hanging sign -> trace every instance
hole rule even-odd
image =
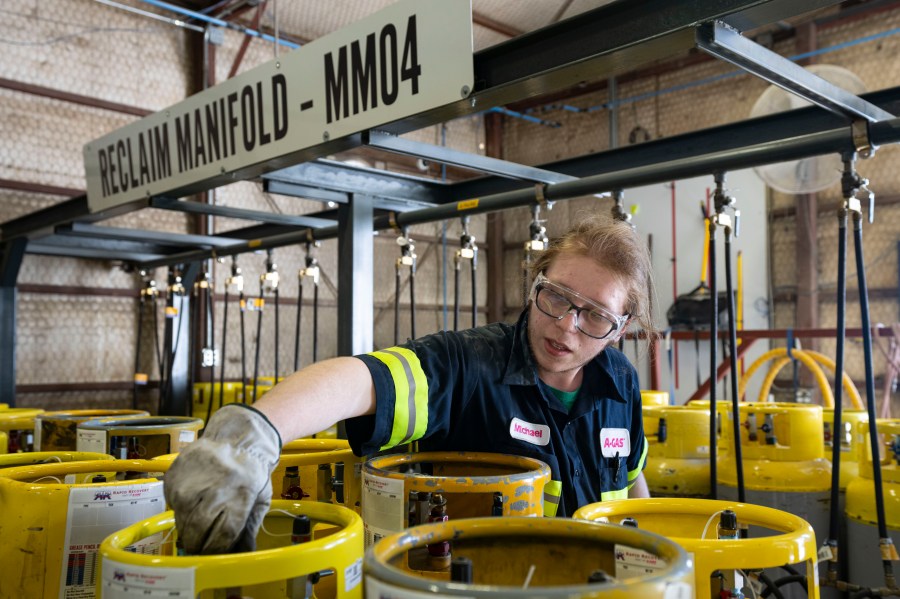
[[[356,23],[314,41],[301,48],[194,95],[181,102],[84,145],[84,156],[89,208],[92,213],[155,196],[179,197],[297,163],[304,159],[303,150],[466,98],[472,89],[473,75],[471,6],[469,0],[403,0]]]

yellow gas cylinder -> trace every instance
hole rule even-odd
[[[622,526],[599,524],[575,519],[510,517],[506,518],[473,518],[426,524],[381,539],[365,554],[366,597],[404,598],[445,597],[503,598],[522,597],[562,598],[595,597],[626,599],[653,598],[694,598],[693,569],[690,557],[675,543],[649,532]],[[432,547],[447,542],[452,559],[441,564],[432,559]]]
[[[9,468],[42,464],[99,460],[108,460],[115,459],[110,455],[90,452],[56,451],[38,452],[33,452],[10,454],[0,454],[0,472],[4,469]]]
[[[195,441],[204,423],[199,418],[168,416],[130,416],[114,418],[102,418],[84,421],[77,425],[77,450],[82,451],[93,451],[110,454],[123,459],[147,459],[166,454],[179,452],[184,446]]]
[[[848,560],[849,582],[868,587],[884,587],[882,559],[898,560],[895,552],[900,540],[900,462],[900,419],[876,420],[876,427],[879,437],[880,456],[873,461],[870,445],[869,423],[857,423],[856,433],[860,456],[859,465],[859,476],[849,483],[846,490],[847,546],[838,557]],[[881,468],[886,527],[893,546],[880,547],[875,498],[874,467]]]
[[[237,390],[236,402],[252,404],[270,390],[274,386],[261,381],[257,383],[254,397],[254,385],[252,381],[244,385],[244,391],[242,395],[240,389]]]
[[[709,430],[709,415],[703,411],[682,406],[656,405],[644,405],[642,410],[644,431],[649,444],[647,466],[644,471],[645,478],[652,496],[710,497]]]
[[[666,406],[670,404],[669,392],[657,390],[641,390],[640,393],[643,406],[655,405],[656,406]]]
[[[285,444],[278,464],[272,475],[273,496],[277,499],[286,499],[320,501],[339,504],[359,512],[361,508],[361,472],[364,459],[354,455],[348,441],[336,439],[302,439]]]
[[[163,485],[159,479],[141,473],[157,472],[160,465],[138,460],[103,460],[47,464],[4,469],[0,479],[0,561],[3,571],[0,581],[0,598],[47,597],[89,597],[99,573],[97,549],[104,538],[123,527],[164,511]],[[127,473],[133,480],[116,480]]]
[[[747,597],[768,596],[773,591],[758,586],[761,581],[781,578],[782,574],[771,570],[765,577],[746,579],[763,569],[797,566],[804,568],[808,592],[801,595],[815,599],[819,597],[818,579],[816,570],[817,550],[815,534],[808,522],[792,514],[766,507],[719,500],[672,498],[654,498],[606,501],[585,506],[576,511],[573,518],[618,523],[629,517],[637,528],[664,536],[684,548],[693,558],[697,599],[715,599],[731,596],[734,588],[751,587]],[[741,539],[740,529],[749,529],[751,535]],[[786,594],[790,588],[782,586],[780,590]]]
[[[97,582],[97,596],[120,599],[152,596],[214,599],[229,597],[252,597],[257,599],[293,597],[359,599],[363,598],[363,527],[359,514],[343,507],[314,502],[274,500],[257,537],[257,551],[205,556],[178,555],[176,548],[177,533],[173,512],[166,512],[124,528],[105,539],[100,547],[101,567]],[[137,553],[131,549],[137,545],[148,549]]]
[[[9,405],[6,403],[0,403],[0,410],[5,410],[9,408]]]
[[[44,409],[20,408],[8,408],[0,412],[0,453],[14,453],[33,450],[34,419],[37,415],[43,413]]]
[[[535,459],[511,455],[473,452],[424,452],[374,457],[363,465],[362,512],[368,546],[383,537],[437,517],[450,519],[494,515],[542,516],[544,512],[544,490],[552,475],[549,466]]]
[[[192,416],[206,421],[218,408],[231,403],[239,403],[244,399],[241,390],[241,383],[237,381],[227,381],[223,383],[219,382],[213,384],[206,382],[194,383],[192,391]]]
[[[856,432],[858,423],[868,421],[866,410],[857,410],[845,408],[841,410],[842,430],[838,435],[833,431],[834,413],[833,408],[823,408],[824,458],[830,462],[832,458],[833,446],[835,437],[840,439],[841,456],[840,471],[840,484],[841,490],[845,490],[850,481],[858,476],[860,455]]]
[[[149,412],[143,410],[121,409],[86,409],[82,410],[60,411],[43,412],[35,417],[34,434],[34,451],[74,451],[77,446],[76,428],[78,423],[97,418],[124,416],[149,416]]]
[[[829,531],[831,472],[830,463],[824,457],[822,407],[817,405],[767,402],[740,403],[739,412],[746,503],[763,505],[797,515],[811,524],[819,538],[827,539]],[[723,453],[717,469],[719,499],[738,500],[737,477],[734,452],[730,450]],[[733,427],[730,420],[723,428],[723,439],[730,438]],[[733,447],[733,440],[727,444]]]

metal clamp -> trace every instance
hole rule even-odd
[[[611,209],[612,217],[617,220],[627,223],[634,227],[634,226],[631,222],[632,216],[629,212],[625,210],[624,203],[624,190],[618,189],[613,192],[614,203]]]
[[[313,250],[320,247],[320,242],[313,240],[310,232],[306,246],[305,267],[299,270],[298,275],[301,286],[306,279],[311,279],[314,285],[318,286],[321,273],[318,260]]]
[[[231,276],[226,279],[225,284],[227,289],[233,289],[237,294],[241,294],[243,290],[244,281],[240,267],[239,267],[235,258],[232,259]]]
[[[539,206],[547,208],[549,211],[553,206],[553,202],[547,196],[547,191],[548,185],[545,183],[537,183],[534,185],[535,193],[535,200]]]
[[[873,191],[868,188],[869,180],[860,176],[855,167],[856,153],[842,155],[844,167],[841,179],[842,194],[843,198],[841,210],[862,216],[861,198],[865,198],[868,204],[868,218],[870,225],[874,220],[874,205],[875,195]]]
[[[872,158],[879,147],[871,143],[871,138],[869,134],[869,122],[864,119],[858,119],[851,122],[851,132],[854,149],[859,156],[864,159]]]
[[[461,260],[471,260],[473,268],[476,268],[478,247],[477,246],[475,237],[469,233],[468,227],[469,223],[469,217],[465,216],[461,218],[463,227],[463,231],[460,238],[460,248],[456,253],[456,265],[458,270]]]
[[[727,194],[724,187],[725,179],[725,173],[720,171],[714,174],[716,188],[713,196],[715,213],[712,218],[713,222],[718,226],[725,228],[727,233],[733,232],[734,237],[738,237],[740,230],[740,210],[736,208],[736,198]],[[731,210],[734,216],[732,222],[732,217],[724,212],[727,209]]]
[[[395,240],[401,249],[401,255],[397,260],[396,265],[398,270],[402,267],[409,267],[413,275],[415,272],[417,259],[414,242],[409,236],[408,232],[408,228],[404,228],[400,236]]]
[[[267,253],[266,268],[266,272],[260,276],[260,285],[263,292],[268,291],[273,293],[277,290],[280,279],[280,275],[277,271],[277,266],[273,260],[273,254],[272,250],[268,250]]]

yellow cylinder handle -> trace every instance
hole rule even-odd
[[[358,599],[362,598],[363,525],[359,515],[346,508],[322,503],[275,500],[260,533],[261,540],[269,529],[275,535],[285,535],[282,529],[287,531],[283,544],[251,552],[216,555],[173,555],[176,535],[174,513],[170,511],[134,524],[106,538],[101,545],[99,551],[102,561],[98,587],[100,591],[130,584],[139,584],[140,573],[151,573],[155,570],[167,572],[170,579],[183,581],[184,588],[177,589],[193,597],[214,589],[245,589],[254,597],[285,596],[284,582],[314,573],[326,572],[335,577],[337,598]],[[293,517],[304,514],[315,524],[314,531],[327,527],[329,533],[300,544],[287,544]],[[160,549],[161,555],[135,553],[126,549],[137,542],[160,533],[169,537]],[[254,591],[245,588],[256,585],[266,585]]]
[[[819,597],[817,573],[814,567],[817,548],[813,529],[809,523],[795,515],[768,507],[718,500],[674,498],[653,498],[605,501],[584,506],[575,512],[573,518],[594,521],[618,522],[624,517],[635,518],[640,529],[650,531],[673,540],[693,555],[697,595],[697,599],[711,597],[710,577],[716,570],[767,568],[810,561],[806,570],[810,599]],[[718,539],[715,534],[719,516],[726,509],[735,511],[739,525],[758,526],[781,534],[756,538]]]
[[[0,454],[0,469],[16,467],[65,462],[94,461],[97,460],[110,460],[115,459],[110,455],[92,452],[58,451],[43,451],[39,452],[35,452],[8,454]]]

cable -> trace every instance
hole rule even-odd
[[[713,513],[708,520],[705,525],[700,538],[701,540],[705,539],[710,526],[714,519],[722,513],[721,510]]]

